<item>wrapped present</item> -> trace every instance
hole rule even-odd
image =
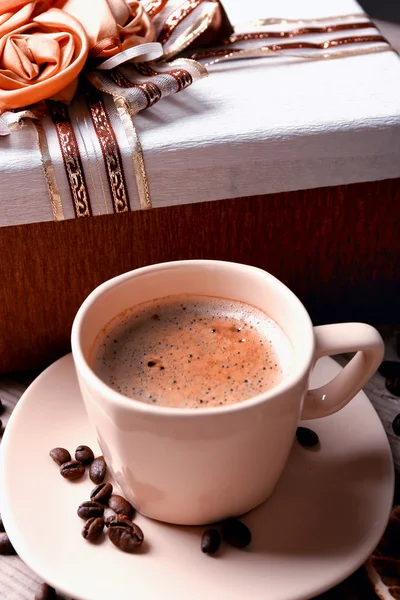
[[[286,282],[303,299],[317,322],[347,319],[381,321],[396,320],[400,243],[395,220],[399,218],[400,134],[400,60],[393,47],[353,0],[336,2],[251,0],[246,3],[232,0],[158,0],[35,0],[31,2],[5,0],[0,10],[0,259],[3,287],[0,308],[0,371],[41,366],[68,350],[70,325],[81,300],[100,282],[123,271],[153,262],[184,258],[217,258],[251,263],[271,271]]]

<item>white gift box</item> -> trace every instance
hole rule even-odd
[[[389,51],[329,60],[307,61],[292,57],[249,59],[225,62],[210,68],[210,75],[179,93],[165,98],[135,117],[135,123],[143,149],[152,206],[158,207],[394,178],[400,177],[400,60],[396,53]],[[1,199],[0,226],[53,220],[53,214],[43,173],[36,132],[32,124],[28,123],[21,129],[0,139],[0,189]],[[282,0],[278,3],[271,0],[225,0],[225,7],[231,22],[241,30],[246,30],[246,24],[267,17],[306,19],[336,18],[361,13],[360,6],[352,0],[339,0],[333,2]],[[112,213],[101,149],[83,112],[82,102],[77,98],[71,107],[70,116],[80,151],[94,215]],[[105,102],[119,144],[132,211],[139,208],[130,147],[111,97],[106,97]],[[47,123],[46,133],[66,219],[76,216],[54,126]],[[337,33],[306,36],[301,39],[318,41],[342,36]],[[376,33],[375,29],[366,29],[363,34]]]

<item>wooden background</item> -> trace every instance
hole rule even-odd
[[[254,265],[268,270],[289,286],[305,304],[315,323],[356,320],[375,324],[400,322],[400,179],[386,181],[185,205],[130,213],[0,228],[0,266],[1,288],[0,315],[0,373],[43,367],[68,351],[71,325],[79,305],[93,288],[110,277],[144,265],[171,260],[202,258],[229,260]]]

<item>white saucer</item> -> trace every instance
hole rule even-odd
[[[101,545],[91,545],[79,535],[83,524],[75,512],[79,504],[88,499],[93,485],[88,478],[75,482],[64,481],[47,453],[55,446],[66,446],[72,453],[79,444],[88,444],[98,453],[95,431],[89,426],[79,392],[71,354],[49,367],[27,390],[16,407],[3,438],[1,457],[1,512],[11,540],[21,558],[45,581],[77,600],[127,600],[197,600],[204,599],[297,600],[309,598],[337,584],[360,566],[375,547],[383,532],[392,505],[393,489],[393,464],[385,432],[373,408],[364,393],[360,393],[347,407],[335,415],[309,424],[320,436],[320,450],[307,450],[295,443],[288,465],[273,498],[243,518],[254,534],[251,550],[241,551],[224,546],[218,557],[209,557],[199,552],[202,529],[170,526],[138,516],[137,521],[144,531],[148,546],[138,555],[123,554],[106,539]],[[319,360],[312,385],[324,383],[341,369],[331,358]]]

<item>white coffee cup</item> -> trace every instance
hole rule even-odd
[[[99,443],[110,471],[126,496],[142,514],[166,522],[187,525],[206,524],[242,514],[262,503],[272,494],[288,458],[299,420],[328,416],[346,405],[374,373],[383,357],[383,342],[377,331],[369,325],[358,323],[337,324],[313,327],[309,316],[301,302],[285,285],[263,270],[235,263],[201,260],[157,264],[132,271],[107,281],[92,292],[79,309],[72,328],[72,350],[82,394],[90,421],[96,429]],[[91,354],[97,336],[109,321],[127,308],[165,296],[184,293],[208,295],[242,301],[258,307],[274,319],[285,332],[293,347],[293,360],[289,374],[274,388],[251,399],[231,405],[200,409],[159,407],[127,398],[107,386],[92,370]],[[308,390],[310,374],[317,360],[323,356],[358,351],[341,373],[322,388]]]

